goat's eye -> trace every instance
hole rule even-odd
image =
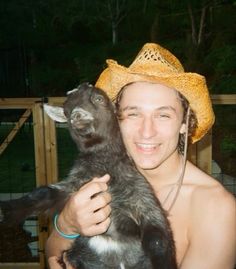
[[[94,95],[92,98],[92,101],[96,103],[103,104],[104,102],[104,97],[101,95],[96,95],[98,94]]]

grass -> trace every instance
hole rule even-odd
[[[35,165],[34,146],[33,129],[31,125],[25,125],[19,132],[0,157],[0,193],[8,193],[27,192],[32,190],[36,186],[35,173]],[[58,161],[59,177],[60,179],[64,178],[67,174],[72,164],[77,152],[76,146],[71,139],[67,129],[62,128],[58,128],[57,132],[58,148]],[[12,128],[12,126],[2,124],[0,127],[0,142],[2,143],[4,139]]]

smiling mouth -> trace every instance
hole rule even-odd
[[[153,144],[149,143],[150,144],[144,143],[136,143],[136,148],[137,146],[138,150],[140,150],[144,152],[152,152],[157,149],[158,146],[160,146],[160,144],[155,144],[157,143]]]

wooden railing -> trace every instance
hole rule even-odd
[[[211,174],[212,159],[212,133],[210,130],[202,139],[195,144],[190,146],[188,151],[188,155],[189,159],[205,172],[209,174]],[[213,105],[236,105],[236,94],[231,94],[227,95],[211,95],[211,98]]]

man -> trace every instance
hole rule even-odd
[[[128,68],[118,65],[115,61],[109,60],[107,69],[103,71],[96,84],[100,88],[104,89],[112,99],[116,97],[122,135],[127,151],[138,169],[146,178],[153,188],[162,205],[169,212],[168,217],[173,231],[179,268],[184,269],[233,269],[235,261],[236,245],[235,227],[236,223],[235,199],[215,180],[185,159],[187,145],[186,138],[183,146],[183,137],[189,137],[192,142],[199,140],[211,127],[214,121],[214,115],[204,77],[193,73],[186,73],[177,58],[168,51],[156,44],[146,44],[142,49],[134,61]],[[57,226],[65,234],[77,234],[91,236],[102,233],[107,230],[110,222],[109,216],[111,211],[109,204],[112,198],[106,191],[109,183],[109,174],[103,177],[93,179],[72,196],[59,216]],[[54,230],[47,243],[47,251],[49,263],[52,269],[61,268],[56,261],[62,250],[70,247],[71,241],[61,236]],[[192,124],[195,130],[190,130]]]

